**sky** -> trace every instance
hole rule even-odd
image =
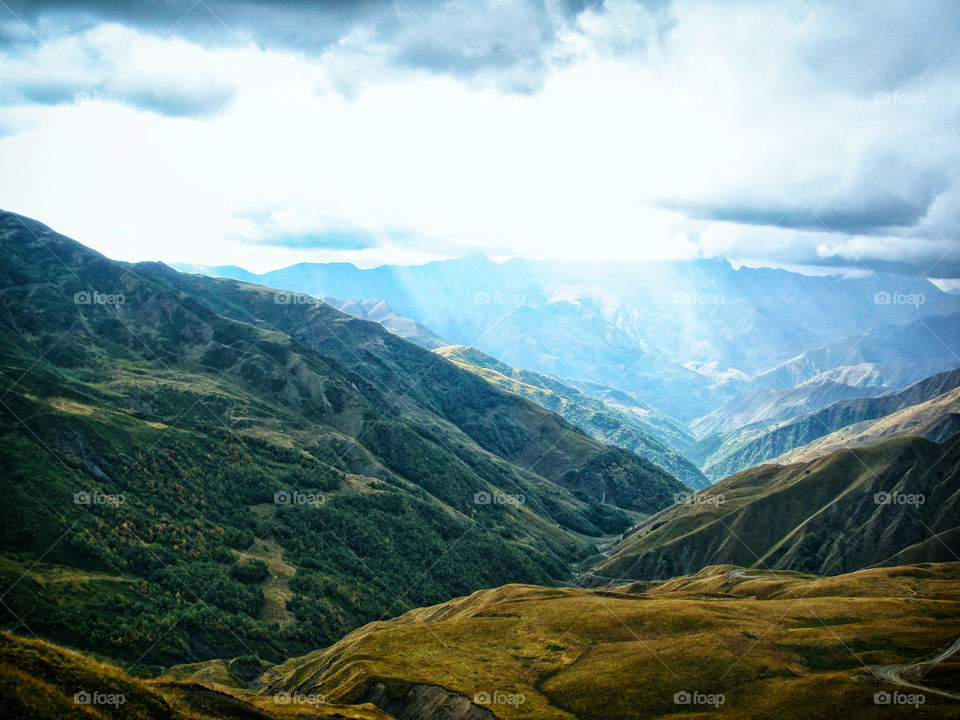
[[[773,0],[538,0],[365,0],[150,0],[0,0],[0,208],[33,217],[115,259],[243,266],[260,272],[302,261],[349,261],[364,267],[481,254],[496,258],[683,259],[723,256],[736,263],[828,271],[890,270],[938,278],[960,278],[960,4],[954,0]]]

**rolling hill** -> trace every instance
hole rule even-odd
[[[438,717],[415,714],[425,695],[444,695],[450,706],[459,701],[460,713],[438,716],[465,718],[622,719],[659,717],[786,718],[829,717],[876,718],[875,692],[897,688],[878,684],[872,667],[926,659],[952,644],[960,632],[957,563],[866,571],[825,579],[791,573],[742,570],[731,566],[711,566],[695,576],[654,583],[612,587],[598,591],[511,586],[481,592],[360,629],[333,646],[273,668],[262,677],[264,695],[281,692],[321,695],[340,703],[373,702],[400,717]],[[923,710],[933,717],[951,717],[956,700],[927,691]],[[926,678],[947,693],[958,669],[954,662]],[[892,716],[906,717],[917,708],[892,708]]]
[[[241,657],[173,667],[155,679],[135,679],[108,663],[34,639],[0,634],[0,701],[6,711],[40,720],[95,717],[99,708],[72,703],[73,694],[98,692],[100,698],[122,695],[121,717],[276,720],[302,717],[368,720],[482,720],[536,717],[548,720],[629,720],[653,717],[746,719],[832,717],[866,720],[878,717],[953,719],[956,713],[960,616],[960,562],[867,570],[825,579],[784,571],[746,570],[732,566],[712,566],[693,576],[593,590],[513,585],[481,591],[360,628],[327,648],[269,667]]]

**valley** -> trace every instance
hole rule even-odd
[[[29,717],[484,719],[493,718],[800,717],[821,711],[870,719],[880,703],[889,717],[954,717],[960,587],[960,490],[957,397],[960,374],[946,359],[958,342],[952,296],[926,306],[924,319],[895,326],[910,350],[877,341],[877,330],[843,341],[849,323],[808,335],[809,348],[768,342],[764,361],[745,360],[715,338],[699,349],[657,323],[655,302],[642,313],[593,290],[510,285],[507,278],[536,277],[535,266],[468,260],[469,269],[526,300],[514,308],[478,301],[457,329],[437,314],[413,320],[411,296],[364,298],[425,269],[373,274],[334,267],[319,293],[316,267],[281,276],[318,293],[264,286],[260,276],[228,270],[242,279],[178,272],[161,263],[117,263],[26,217],[1,214],[0,316],[0,457],[6,470],[4,520],[0,530],[0,689],[4,706]],[[456,262],[417,279],[433,302],[466,277]],[[734,301],[717,324],[735,323],[754,340],[771,329]],[[494,329],[543,344],[548,363],[491,340]],[[677,282],[723,270],[702,264],[656,268]],[[633,359],[623,372],[595,372],[614,346]],[[762,292],[762,275],[746,272],[736,287]],[[481,347],[529,359],[532,366],[513,365]],[[819,290],[841,297],[850,287],[824,281]],[[924,328],[947,350],[927,353]],[[825,341],[858,347],[838,356]]]

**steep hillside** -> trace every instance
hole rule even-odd
[[[956,388],[926,402],[917,404],[878,419],[852,424],[801,447],[794,449],[774,460],[778,464],[808,461],[843,448],[864,447],[895,438],[912,436],[923,437],[936,442],[944,441],[960,431],[960,388]]]
[[[580,391],[585,394],[603,401],[605,405],[629,416],[633,422],[646,432],[682,453],[696,442],[696,438],[686,425],[660,411],[631,394],[621,390],[588,381],[564,378],[563,383]]]
[[[692,488],[705,488],[709,483],[703,474],[680,453],[645,432],[633,415],[629,415],[608,406],[603,402],[549,377],[528,371],[515,369],[475,349],[462,346],[439,347],[436,352],[459,366],[476,374],[500,388],[523,396],[556,413],[602,442],[632,451],[666,470]]]
[[[232,281],[177,273],[164,265],[116,263],[34,222],[6,212],[0,216],[0,382],[0,458],[5,474],[0,573],[7,588],[0,622],[84,648],[109,649],[111,656],[149,665],[253,653],[275,659],[333,641],[362,623],[480,588],[516,581],[552,584],[564,580],[593,537],[621,532],[636,517],[666,506],[684,486],[661,469],[625,450],[604,446],[553,414],[371,324],[345,315],[314,299]]]
[[[907,550],[927,561],[953,560],[951,546],[930,541],[935,534],[955,533],[960,524],[960,443],[954,438],[940,445],[920,438],[907,438],[857,450],[842,450],[810,462],[784,466],[764,465],[723,480],[686,503],[677,504],[644,521],[611,550],[611,556],[598,567],[597,575],[635,579],[654,579],[695,572],[710,564],[727,563],[758,568],[794,570],[829,575],[881,564]]]
[[[202,680],[191,679],[183,682],[167,679],[152,681],[130,676],[114,664],[40,640],[0,632],[0,706],[3,717],[36,720],[124,718],[130,720],[280,720],[306,717],[361,720],[390,720],[391,716],[372,706],[345,706],[324,702],[305,702],[287,696],[261,697],[243,689],[248,679],[244,660],[212,663]]]
[[[880,418],[916,405],[925,403],[960,386],[960,370],[950,370],[924,379],[900,391],[892,392],[876,397],[857,398],[839,401],[815,412],[802,414],[785,421],[770,424],[762,421],[738,430],[709,437],[690,448],[689,456],[699,463],[708,477],[718,479],[775,458],[848,426]],[[946,436],[942,433],[935,438],[940,439]]]
[[[843,718],[914,717],[918,707],[900,704],[877,708],[876,692],[917,692],[878,681],[887,666],[929,659],[950,646],[960,633],[960,563],[864,571],[827,579],[782,572],[747,571],[729,566],[706,568],[698,576],[591,591],[513,585],[486,591],[360,629],[333,646],[272,669],[262,677],[266,697],[279,691],[321,695],[339,703],[370,701],[403,717],[510,718],[621,720],[660,717],[683,718]],[[957,662],[942,663],[924,677],[924,717],[955,718]],[[430,691],[453,698],[462,714],[408,715]]]

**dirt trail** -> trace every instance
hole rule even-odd
[[[929,668],[945,660],[960,651],[960,637],[952,645],[931,659],[914,663],[891,665],[873,666],[868,669],[878,678],[890,683],[954,699],[960,700],[960,693],[926,686],[919,683],[925,668]]]

